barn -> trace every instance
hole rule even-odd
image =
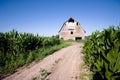
[[[85,31],[80,24],[80,23],[72,18],[69,18],[62,26],[60,30],[59,31],[59,37],[60,39],[69,40],[73,40],[84,39],[85,37]]]

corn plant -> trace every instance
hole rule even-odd
[[[39,34],[35,35],[30,33],[19,33],[19,32],[15,30],[11,30],[13,31],[2,33],[1,31],[0,34],[0,75],[3,74],[5,74],[11,72],[11,73],[17,68],[25,64],[27,64],[37,59],[41,59],[41,56],[43,59],[43,55],[45,57],[45,51],[49,49],[53,49],[51,48],[57,45],[60,45],[61,44],[61,40],[58,38],[54,36],[55,37],[44,37],[37,35]],[[47,55],[49,54],[48,52]],[[43,52],[44,54],[42,54]]]
[[[90,67],[91,71],[93,71],[94,75],[93,76],[93,80],[99,80],[97,79],[104,80],[116,80],[120,79],[120,26],[114,27],[116,26],[111,26],[107,29],[105,29],[101,32],[97,31],[93,33],[92,34],[91,36],[87,38],[84,45],[83,52],[85,56],[84,59],[87,65]]]

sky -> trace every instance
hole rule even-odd
[[[116,26],[120,25],[120,0],[0,0],[0,32],[6,32],[10,31],[14,29],[18,31],[19,32],[25,32],[29,33],[38,34],[42,36],[50,36],[57,35],[64,22],[68,20],[71,16],[73,18],[80,23],[82,27],[86,32],[85,36],[91,35],[91,33],[97,30],[101,31],[102,30],[105,28],[107,28],[112,25]]]

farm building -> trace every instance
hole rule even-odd
[[[82,27],[79,22],[78,22],[72,18],[69,18],[63,25],[59,31],[59,37],[60,39],[69,40],[71,39],[72,40],[84,39],[85,37],[85,31]]]

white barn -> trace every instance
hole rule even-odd
[[[59,38],[61,39],[68,40],[72,39],[73,40],[84,39],[85,37],[85,31],[82,27],[79,22],[78,22],[72,18],[69,18],[62,26],[60,30],[59,31]]]

